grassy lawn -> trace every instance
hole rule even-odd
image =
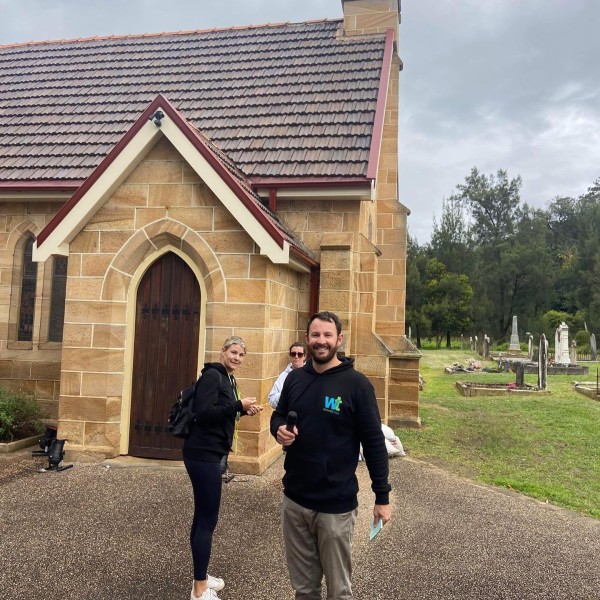
[[[591,371],[585,376],[548,375],[548,388],[551,394],[546,396],[462,397],[454,385],[457,380],[491,383],[515,382],[515,373],[468,373],[446,374],[443,368],[457,362],[466,367],[470,352],[458,350],[424,350],[420,371],[426,383],[420,397],[422,429],[401,429],[397,432],[409,456],[430,462],[471,479],[512,489],[543,501],[569,508],[600,519],[600,402],[575,392],[573,381],[595,381],[598,363],[588,363]],[[525,383],[537,385],[537,375],[525,375]],[[496,363],[482,361],[482,366],[494,368]]]

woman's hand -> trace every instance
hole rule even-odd
[[[250,416],[256,415],[263,410],[263,407],[256,404],[256,397],[246,397],[241,400],[244,411]]]

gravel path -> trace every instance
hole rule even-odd
[[[372,497],[364,464],[359,465],[361,508],[355,534],[354,588],[356,600],[439,599],[600,600],[600,522],[511,493],[471,482],[409,458],[396,458],[391,461],[391,479],[393,486],[393,520],[372,543],[368,539]],[[76,464],[74,468],[60,473],[38,471],[44,460],[31,458],[30,450],[0,457],[0,598],[10,600],[41,598],[48,600],[188,600],[192,577],[187,535],[192,512],[192,492],[185,471],[144,468],[117,468],[103,464]],[[226,579],[227,586],[220,596],[223,600],[290,600],[294,597],[287,580],[279,521],[282,463],[279,459],[262,477],[240,476],[224,487],[222,509],[213,549],[211,572]]]

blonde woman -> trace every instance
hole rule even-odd
[[[222,484],[221,473],[221,462],[231,450],[236,420],[242,415],[255,415],[263,409],[257,405],[254,396],[240,399],[233,373],[242,364],[246,354],[246,345],[242,337],[232,336],[225,340],[220,355],[220,362],[205,363],[196,390],[193,409],[196,420],[183,448],[184,463],[192,484],[194,496],[194,515],[190,535],[190,539],[194,568],[194,580],[190,600],[218,600],[217,592],[224,588],[224,580],[207,574],[211,551],[213,532],[217,523],[220,505]]]

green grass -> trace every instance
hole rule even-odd
[[[444,367],[456,362],[466,366],[471,352],[458,350],[424,350],[420,369],[426,383],[420,397],[422,429],[401,429],[397,432],[408,454],[474,480],[515,490],[540,500],[571,509],[600,519],[600,403],[574,391],[573,381],[595,381],[598,363],[590,363],[590,373],[586,376],[548,376],[548,388],[551,394],[546,396],[462,397],[454,385],[457,380],[491,383],[515,381],[514,373],[461,373],[450,375],[444,373]],[[525,375],[525,382],[536,386],[537,375]],[[483,366],[495,367],[495,363],[482,361]]]

